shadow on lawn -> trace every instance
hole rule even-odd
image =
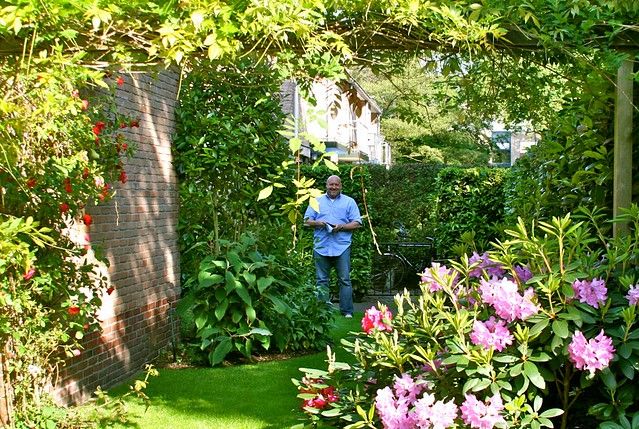
[[[290,427],[305,420],[300,408],[301,400],[296,397],[297,391],[290,379],[303,377],[299,367],[326,369],[326,351],[287,359],[217,368],[160,369],[160,377],[151,380],[145,393],[151,398],[151,406],[145,414],[141,408],[138,412],[139,418],[134,419],[141,429],[150,428],[157,429],[169,427],[173,428],[276,429]],[[349,331],[359,330],[361,313],[352,319],[346,319],[338,316],[332,335],[339,361],[347,356],[343,350],[338,350],[340,338],[346,336]]]

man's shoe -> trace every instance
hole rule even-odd
[[[348,313],[343,316],[346,318],[351,318],[353,317],[352,314]]]

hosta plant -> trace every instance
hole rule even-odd
[[[325,389],[332,387],[334,401],[308,401],[308,383],[298,383],[304,410],[312,421],[348,427],[421,428],[486,428],[595,427],[595,417],[603,428],[631,428],[637,410],[635,373],[639,366],[639,331],[636,327],[636,306],[639,299],[636,266],[639,242],[639,209],[632,207],[619,221],[629,222],[631,234],[610,239],[597,212],[584,212],[583,220],[577,222],[569,215],[529,226],[519,223],[516,228],[506,231],[508,239],[495,244],[492,250],[482,255],[474,254],[444,265],[435,264],[423,273],[420,293],[415,297],[406,292],[395,297],[396,315],[384,307],[368,309],[362,321],[363,331],[342,342],[357,360],[355,365],[330,365],[328,371],[306,370],[306,379]]]

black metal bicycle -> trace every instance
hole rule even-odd
[[[416,288],[419,284],[420,278],[419,274],[431,265],[432,261],[436,258],[433,238],[428,237],[425,241],[418,242],[400,241],[379,243],[381,254],[375,253],[373,257],[373,263],[371,279],[371,295],[393,295],[405,288],[410,289]]]

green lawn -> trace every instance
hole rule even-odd
[[[301,422],[300,400],[290,378],[301,378],[300,367],[326,369],[326,352],[319,353],[283,360],[216,368],[160,369],[160,376],[151,378],[146,392],[151,400],[151,407],[145,412],[143,406],[133,401],[126,403],[134,426],[141,429],[185,428],[219,429],[277,429],[289,427]],[[351,320],[338,316],[332,333],[338,360],[347,359],[346,354],[339,345],[339,340],[350,331],[359,331],[362,314],[356,314]],[[115,395],[124,392],[132,382],[111,391]]]

